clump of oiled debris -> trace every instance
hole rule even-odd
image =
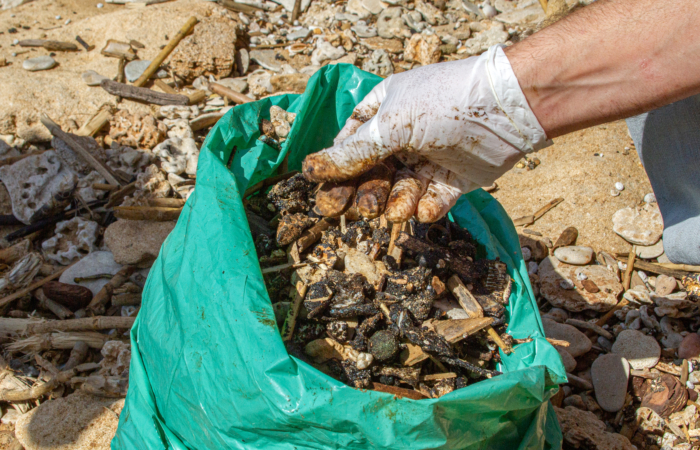
[[[446,218],[434,224],[421,224],[411,221],[401,224],[388,224],[383,215],[369,220],[350,207],[341,217],[332,218],[320,216],[318,204],[328,189],[306,181],[300,173],[278,181],[266,195],[262,189],[246,201],[250,209],[257,210],[277,233],[257,234],[256,243],[265,279],[285,343],[291,354],[333,377],[356,388],[380,390],[411,398],[436,398],[480,380],[498,375],[499,346],[509,353],[512,340],[506,333],[505,312],[511,281],[502,262],[477,258],[477,245],[468,232]]]

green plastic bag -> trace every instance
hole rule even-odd
[[[409,400],[378,392],[355,390],[288,355],[282,342],[259,267],[240,195],[248,186],[273,174],[288,152],[290,169],[299,169],[305,155],[329,146],[353,108],[381,79],[347,64],[324,67],[311,79],[304,95],[282,95],[236,107],[213,128],[200,153],[196,190],[186,204],[175,229],[166,240],[148,278],[140,313],[131,331],[132,353],[129,390],[112,449],[421,449],[560,449],[562,436],[549,400],[566,377],[558,353],[545,339],[515,229],[501,205],[481,189],[463,197],[451,211],[454,220],[468,229],[479,243],[481,255],[506,262],[514,282],[508,308],[510,333],[516,338],[533,338],[532,342],[518,345],[512,355],[501,355],[503,375],[468,386],[437,399]],[[288,139],[279,152],[257,140],[259,119],[268,117],[271,104],[298,114]],[[225,166],[235,148],[231,171]]]

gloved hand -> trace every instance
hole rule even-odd
[[[303,163],[303,174],[311,181],[336,182],[355,178],[392,154],[408,167],[396,173],[385,211],[387,219],[392,222],[407,221],[414,213],[420,222],[433,222],[445,215],[461,195],[482,186],[489,186],[526,154],[549,145],[544,131],[529,106],[501,46],[494,46],[480,56],[457,61],[435,64],[391,76],[380,83],[359,103],[330,148],[308,156]]]

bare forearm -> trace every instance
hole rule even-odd
[[[550,139],[569,132],[641,113],[700,92],[700,0],[600,0],[505,50],[529,104]]]

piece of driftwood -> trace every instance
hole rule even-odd
[[[35,282],[31,284],[25,288],[19,290],[12,294],[7,296],[0,299],[0,308],[20,298],[41,287],[48,282],[60,277],[60,275],[75,264],[74,263],[59,270],[53,274],[39,281]]]
[[[445,338],[449,343],[453,344],[462,340],[488,327],[493,323],[494,319],[487,317],[479,317],[481,318],[446,320],[436,322],[434,331]],[[402,351],[400,358],[403,365],[408,366],[412,366],[429,358],[429,355],[418,346],[407,342],[406,349]]]
[[[77,155],[103,176],[108,183],[113,184],[122,185],[109,168],[98,160],[86,149],[82,145],[78,140],[74,138],[72,134],[64,132],[48,115],[42,114],[40,119],[43,125],[50,131],[52,135],[58,138],[68,145]]]
[[[281,334],[282,340],[286,342],[292,339],[298,315],[306,294],[308,287],[304,282],[300,281],[296,283],[295,294],[283,326]]]
[[[94,190],[107,191],[114,191],[119,189],[119,186],[115,185],[108,184],[102,183],[93,183],[92,187]]]
[[[291,21],[293,23],[297,20],[299,15],[301,3],[301,0],[295,0],[292,12]]]
[[[198,104],[203,101],[207,98],[207,95],[205,91],[201,90],[196,90],[196,91],[189,94],[187,94],[188,100],[189,98],[189,103],[190,105],[194,105]]]
[[[189,123],[192,131],[198,131],[212,126],[216,124],[226,113],[218,112],[214,112],[201,115],[193,119]]]
[[[452,254],[449,249],[435,245],[430,244],[421,240],[417,239],[405,232],[401,232],[399,236],[395,241],[395,245],[405,250],[418,254],[422,253],[435,255],[439,255],[439,257],[449,264],[451,269],[460,277],[463,282],[469,283],[473,278],[473,262],[458,257]]]
[[[79,36],[76,36],[76,40],[80,45],[84,47],[85,50],[89,52],[90,51],[96,47],[93,45],[89,45],[84,39]]]
[[[302,235],[296,242],[297,247],[299,252],[301,253],[321,238],[323,231],[336,224],[336,221],[327,218],[323,218],[315,224],[310,228],[305,231]]]
[[[209,83],[209,90],[238,104],[242,104],[254,101],[245,95],[237,92],[220,84],[216,83]]]
[[[178,95],[180,93],[160,79],[156,79],[155,81],[154,79],[154,85],[160,89],[165,93]]]
[[[182,208],[186,202],[184,199],[172,198],[153,198],[148,200],[148,205],[152,207],[180,208]]]
[[[43,291],[41,287],[34,292],[34,297],[39,300],[39,306],[48,310],[55,314],[59,319],[66,319],[74,315],[69,309],[57,302],[48,298]]]
[[[513,352],[512,348],[504,342],[500,335],[496,332],[494,328],[489,325],[486,329],[488,335],[504,353],[509,354]]]
[[[76,342],[81,341],[85,342],[90,348],[101,349],[107,341],[115,338],[98,332],[55,332],[38,335],[39,334],[20,339],[7,345],[6,350],[10,352],[20,352],[29,353],[52,349],[69,350],[73,348]]]
[[[17,261],[23,257],[29,252],[29,248],[31,243],[29,240],[24,240],[5,249],[0,249],[0,263],[9,265]]]
[[[120,219],[135,220],[162,221],[172,221],[177,219],[182,211],[182,208],[157,207],[147,206],[122,206],[114,208],[114,216]]]
[[[470,318],[478,318],[484,316],[482,307],[456,274],[448,279],[447,286],[449,290],[457,300],[460,305]]]
[[[89,350],[89,346],[83,341],[77,341],[74,345],[69,356],[69,358],[62,368],[64,371],[73,369],[83,363],[87,356]]]
[[[123,293],[125,294],[113,295],[111,302],[112,306],[137,306],[141,304],[142,300],[142,293]]]
[[[136,317],[104,316],[92,317],[77,319],[49,321],[40,323],[32,324],[27,326],[27,334],[42,334],[52,332],[94,331],[116,329],[131,329]]]
[[[121,269],[110,280],[94,297],[86,309],[95,315],[100,315],[105,313],[105,307],[111,298],[114,290],[122,285],[126,282],[136,269],[134,266],[130,266],[126,265]]]
[[[93,136],[109,122],[112,117],[112,114],[110,110],[106,108],[103,108],[96,114],[85,123],[75,134],[79,136]]]
[[[78,46],[72,43],[58,41],[39,39],[27,39],[19,41],[19,45],[22,47],[42,47],[47,50],[52,51],[79,51]]]
[[[548,203],[537,211],[532,215],[524,216],[513,220],[514,226],[524,226],[533,224],[537,220],[539,219],[550,210],[565,200],[562,198],[556,198]]]
[[[105,209],[111,209],[121,204],[125,197],[132,194],[136,191],[136,184],[137,183],[133,182],[115,191],[110,195],[109,200],[105,205]]]
[[[414,400],[419,400],[428,398],[417,390],[401,388],[396,386],[390,386],[375,382],[372,382],[372,390],[386,393],[391,394],[399,398],[406,398]]]
[[[193,16],[189,18],[182,28],[172,37],[168,43],[154,59],[153,59],[148,67],[136,81],[133,86],[141,87],[150,79],[153,74],[155,74],[161,65],[165,60],[177,46],[181,40],[189,34],[198,22],[197,18]]]
[[[129,43],[127,43],[110,39],[106,43],[105,47],[101,50],[101,54],[105,56],[113,57],[118,58],[124,58],[129,61],[135,60],[136,55]]]
[[[189,106],[189,99],[186,95],[161,93],[147,88],[139,87],[116,82],[105,78],[100,84],[103,89],[112,95],[129,99],[162,106],[172,105]]]

